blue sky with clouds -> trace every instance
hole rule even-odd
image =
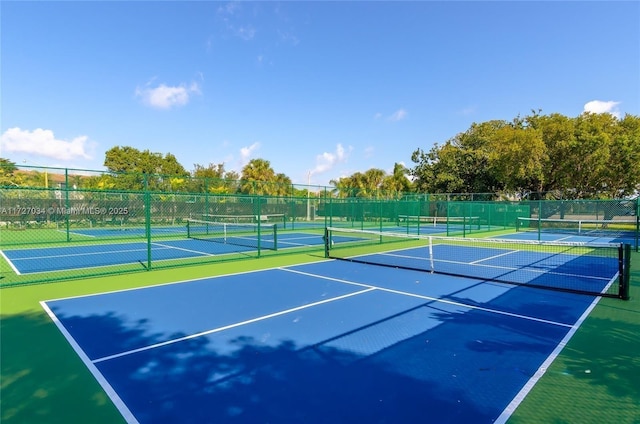
[[[269,160],[274,170],[288,175],[294,183],[327,185],[330,180],[375,167],[390,171],[396,161],[412,167],[411,155],[418,147],[427,150],[468,129],[473,122],[513,118],[533,110],[575,116],[585,111],[640,115],[640,2],[576,2],[434,2],[165,2],[131,1],[95,2],[1,1],[0,6],[1,32],[1,89],[0,156],[21,163],[102,170],[105,151],[117,145],[172,154],[190,171],[195,164],[224,163],[227,170],[240,170],[252,157]]]

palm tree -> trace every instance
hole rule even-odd
[[[252,159],[242,170],[242,175],[241,192],[248,194],[257,194],[261,195],[266,194],[270,194],[270,189],[269,187],[276,179],[274,170],[272,169],[269,161],[262,159]]]
[[[395,163],[392,175],[385,176],[382,186],[383,190],[395,197],[400,197],[403,193],[411,192],[411,183],[407,176],[409,170],[403,165],[399,163]]]

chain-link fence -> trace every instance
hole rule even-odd
[[[12,285],[153,269],[322,250],[324,227],[342,227],[411,234],[426,234],[469,237],[492,236],[521,232],[526,237],[543,240],[549,232],[561,237],[588,237],[584,240],[621,242],[630,244],[637,250],[640,243],[640,200],[550,200],[518,201],[454,200],[432,196],[408,196],[398,199],[338,198],[328,190],[308,191],[300,196],[275,196],[146,190],[136,191],[79,188],[66,177],[64,185],[34,188],[7,186],[0,188],[0,287]]]

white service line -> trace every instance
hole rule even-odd
[[[152,245],[159,246],[165,248],[178,250],[187,252],[191,253],[195,253],[200,255],[211,256],[217,256],[214,254],[208,253],[190,249],[182,248],[175,246],[166,245],[161,243],[153,242],[152,241]]]
[[[475,261],[469,262],[469,264],[476,264],[485,261],[494,259],[500,257],[520,252],[519,250],[513,250],[511,251],[507,251],[507,252],[496,255],[489,257],[480,259]]]
[[[558,326],[570,328],[574,325],[534,317],[483,307],[466,304],[459,302],[407,292],[361,283],[330,277],[308,273],[300,271],[284,268],[282,270],[286,271],[333,281],[340,282],[347,284],[370,288],[391,293],[414,297],[441,303],[443,303],[463,307],[469,309],[479,310],[496,314],[518,318]]]
[[[339,300],[371,291],[376,289],[372,287],[367,289],[312,303],[289,309],[236,323],[201,332],[162,342],[123,352],[92,360],[92,364],[96,364],[105,361],[161,347],[219,332],[233,328],[253,323],[304,309]]]

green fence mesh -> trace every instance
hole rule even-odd
[[[123,191],[100,189],[81,189],[71,183],[54,187],[28,188],[6,186],[0,189],[0,287],[75,278],[234,260],[267,257],[291,253],[323,251],[322,233],[325,227],[369,229],[399,233],[456,236],[491,236],[528,231],[528,237],[542,239],[547,232],[563,236],[586,235],[598,240],[626,242],[638,249],[640,228],[638,200],[542,200],[522,202],[448,199],[435,196],[408,196],[398,199],[340,198],[326,190],[302,195],[269,196],[199,192]],[[211,225],[195,225],[203,220]]]

